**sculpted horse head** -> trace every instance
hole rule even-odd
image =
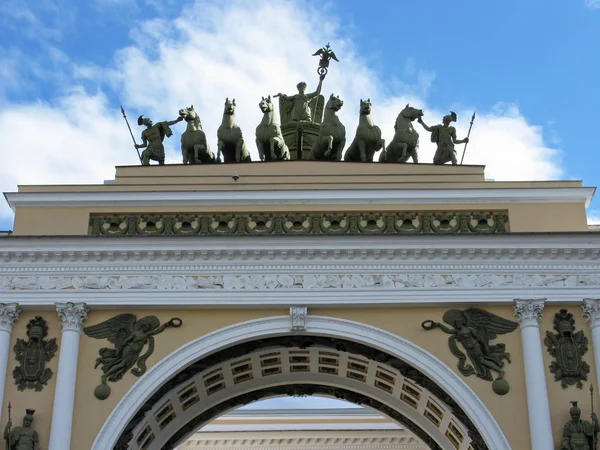
[[[273,104],[271,100],[271,96],[270,95],[267,97],[262,97],[262,99],[259,103],[259,107],[262,112],[265,113],[270,112],[274,110],[274,108]]]
[[[199,117],[192,104],[190,107],[186,107],[179,110],[179,116],[185,120],[187,124],[187,129],[181,134],[181,145],[184,164],[210,163],[215,162],[213,153],[211,152],[210,147],[206,140],[206,136],[202,129],[202,125]]]
[[[326,108],[332,110],[336,112],[340,110],[344,103],[339,97],[340,96],[335,96],[331,93],[329,100],[327,101]]]
[[[227,97],[225,102],[224,109],[224,115],[235,115],[235,110],[236,106],[235,99],[230,100]]]
[[[368,99],[364,101],[361,98],[360,103],[360,115],[369,115],[371,112],[371,103],[370,99]]]
[[[197,113],[194,109],[193,104],[189,107],[183,108],[179,110],[179,116],[183,118],[187,123],[192,122],[197,122],[201,128],[201,124],[200,119]]]
[[[412,107],[411,107],[408,103],[402,111],[401,111],[399,116],[401,116],[406,119],[409,119],[411,122],[424,115],[423,110]]]
[[[412,158],[414,163],[418,162],[419,135],[411,123],[424,115],[423,110],[411,107],[408,103],[397,117],[394,127],[395,132],[393,140],[380,157],[380,162],[398,162],[403,163],[407,162],[409,158]]]

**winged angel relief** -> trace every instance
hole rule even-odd
[[[154,316],[147,316],[138,320],[134,314],[120,314],[99,324],[84,328],[84,332],[87,336],[98,339],[105,339],[114,344],[115,348],[100,348],[95,367],[101,366],[102,373],[101,384],[96,388],[94,394],[100,401],[109,397],[111,390],[106,381],[114,382],[120,380],[127,371],[136,365],[131,371],[132,374],[139,377],[146,372],[146,361],[152,354],[154,350],[154,335],[161,333],[166,327],[181,327],[182,319],[174,318],[161,325],[159,319]],[[144,354],[140,356],[147,343],[148,349]]]
[[[427,330],[438,328],[450,335],[449,342],[450,351],[459,359],[458,369],[465,377],[473,374],[485,380],[493,381],[492,371],[498,372],[498,376],[493,382],[492,387],[495,393],[502,395],[506,394],[510,388],[508,383],[504,378],[505,373],[504,368],[505,361],[510,362],[510,354],[505,351],[505,345],[501,343],[490,346],[490,341],[494,339],[499,335],[513,332],[519,324],[478,308],[469,308],[461,311],[454,309],[447,311],[443,317],[443,321],[455,328],[450,328],[440,323],[429,320],[423,322],[422,327]],[[460,349],[459,344],[463,347],[464,351]]]

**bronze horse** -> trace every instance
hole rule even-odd
[[[343,105],[343,101],[339,97],[332,94],[331,95],[325,107],[324,119],[320,125],[320,130],[318,138],[311,150],[312,155],[311,159],[316,160],[321,160],[340,161],[342,158],[342,152],[346,142],[345,127],[340,121],[336,113],[340,110]]]
[[[360,117],[355,137],[344,156],[344,161],[353,161],[372,162],[374,158],[375,153],[385,148],[385,141],[381,136],[381,131],[379,127],[375,125],[371,116],[371,103],[369,98],[364,102],[361,98],[360,103]]]
[[[261,161],[278,160],[290,160],[290,154],[289,149],[285,142],[279,125],[275,117],[273,105],[270,94],[267,98],[262,97],[259,107],[263,113],[263,119],[256,129],[256,143],[259,155]]]
[[[218,155],[222,154],[224,163],[235,162],[250,162],[251,158],[244,141],[241,129],[236,123],[235,114],[235,99],[231,100],[227,98],[225,102],[222,123],[217,132],[218,142]],[[218,156],[218,160],[221,158]]]
[[[185,108],[179,109],[179,115],[186,121],[187,125],[186,131],[181,135],[181,144],[183,160],[183,164],[213,163],[216,162],[215,157],[207,141],[205,133],[203,131],[200,119],[193,106]]]
[[[381,153],[379,160],[381,162],[398,162],[403,163],[407,162],[409,158],[412,158],[414,163],[418,163],[418,158],[419,136],[411,123],[418,118],[423,116],[423,111],[419,109],[414,108],[407,104],[405,108],[401,111],[396,120],[394,128],[395,132],[394,137],[384,152]]]

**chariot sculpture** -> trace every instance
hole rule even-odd
[[[371,101],[361,99],[359,105],[359,123],[354,138],[345,153],[346,131],[337,114],[345,102],[332,93],[327,99],[321,94],[331,61],[340,62],[329,43],[312,54],[319,57],[317,70],[318,84],[314,92],[307,92],[308,83],[301,81],[296,85],[297,93],[288,95],[280,92],[272,96],[278,98],[279,122],[276,117],[275,105],[270,94],[260,100],[259,107],[263,115],[256,129],[255,139],[260,161],[283,161],[304,159],[328,161],[374,162],[376,153],[381,152],[377,161],[385,163],[418,163],[419,135],[412,123],[416,121],[427,131],[431,133],[431,141],[438,146],[433,160],[433,164],[458,163],[455,144],[465,144],[460,164],[463,160],[475,114],[472,117],[467,138],[457,139],[456,129],[449,124],[458,118],[453,112],[443,118],[442,125],[427,126],[423,121],[424,110],[408,105],[400,111],[395,121],[393,138],[387,146],[380,129],[371,116]],[[185,119],[187,126],[181,137],[182,164],[233,163],[251,163],[251,157],[241,129],[235,120],[236,101],[226,98],[221,124],[217,131],[217,156],[211,151],[198,114],[193,106],[181,109],[176,120],[155,123],[141,115],[137,124],[147,126],[141,135],[143,144],[138,145],[127,121],[128,126],[141,163],[148,166],[153,159],[161,165],[165,164],[164,138],[172,135],[171,126]],[[123,118],[128,120],[122,107]]]

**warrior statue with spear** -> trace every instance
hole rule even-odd
[[[455,144],[469,143],[469,136],[461,140],[457,139],[456,133],[456,129],[449,123],[456,122],[457,118],[456,113],[451,111],[448,115],[444,116],[441,125],[427,126],[420,116],[417,120],[423,127],[427,131],[431,132],[431,141],[437,144],[437,149],[433,161],[434,164],[441,165],[451,161],[454,166],[457,162]],[[475,114],[471,123],[472,126]],[[470,135],[471,128],[468,130]]]
[[[39,450],[39,437],[38,432],[32,429],[33,417],[35,410],[31,409],[27,409],[23,421],[22,427],[18,427],[12,428],[12,423],[10,414],[11,408],[10,402],[9,401],[8,410],[8,420],[4,432],[4,438],[6,442],[6,450]]]
[[[172,121],[165,121],[154,124],[151,119],[140,116],[137,121],[140,126],[145,125],[146,129],[141,134],[143,144],[137,144],[134,137],[123,107],[121,107],[121,111],[126,122],[132,138],[139,158],[142,165],[149,165],[151,160],[157,161],[160,165],[164,165],[165,157],[164,147],[163,143],[165,136],[168,137],[172,136],[172,132],[170,126],[182,121],[182,116]],[[140,156],[138,149],[145,148]]]
[[[572,406],[570,409],[571,420],[565,424],[563,431],[563,438],[559,450],[596,450],[597,438],[597,433],[600,432],[600,424],[596,415],[593,411],[593,386],[590,386],[591,404],[592,409],[591,416],[591,421],[581,420],[581,412],[577,401],[572,401]]]

